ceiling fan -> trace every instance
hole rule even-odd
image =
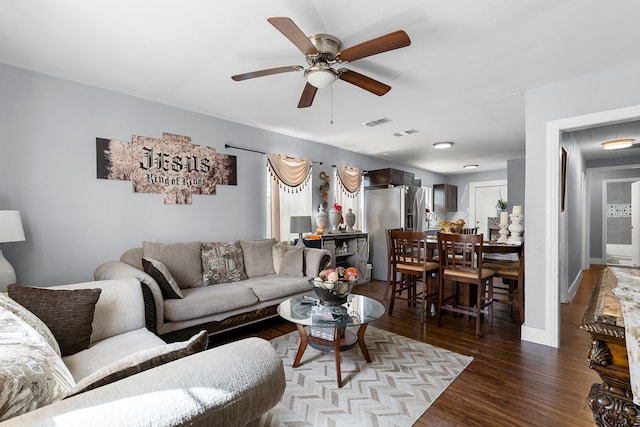
[[[312,35],[307,37],[291,19],[286,17],[273,17],[266,19],[296,46],[305,56],[308,67],[293,65],[260,70],[232,76],[233,81],[239,81],[276,74],[303,70],[306,82],[297,108],[305,108],[311,106],[318,88],[328,87],[338,79],[345,81],[377,95],[381,96],[387,93],[392,87],[359,73],[345,68],[335,69],[331,66],[337,63],[343,64],[377,54],[408,46],[412,43],[404,31],[400,30],[378,37],[343,50],[341,41],[333,35],[321,33]]]

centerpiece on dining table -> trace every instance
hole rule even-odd
[[[344,267],[340,266],[334,269],[330,269],[322,270],[316,278],[309,279],[309,283],[313,286],[313,289],[319,299],[321,304],[325,306],[337,306],[346,303],[347,298],[358,279],[358,274],[356,268],[352,267]]]

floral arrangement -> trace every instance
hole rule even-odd
[[[358,274],[356,268],[352,267],[345,268],[345,267],[340,266],[334,269],[322,270],[317,277],[313,280],[314,286],[324,288],[332,294],[336,296],[344,296],[350,293],[353,283],[358,280]]]
[[[334,204],[333,206],[335,210],[336,208],[336,210],[341,212],[342,210],[342,206],[335,203]]]
[[[499,209],[503,210],[507,208],[507,201],[505,201],[500,198],[497,202],[496,207],[498,209]]]

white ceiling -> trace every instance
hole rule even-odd
[[[529,90],[638,60],[640,0],[389,0],[236,0],[223,2],[207,0],[0,0],[0,62],[124,93],[249,125],[446,174],[462,173],[463,164],[478,163],[481,171],[506,168],[506,159],[524,158],[524,94]],[[329,33],[341,38],[344,48],[399,29],[405,30],[413,43],[408,47],[362,59],[345,66],[392,86],[391,91],[382,98],[339,80],[329,89],[319,89],[312,108],[296,109],[305,82],[301,72],[287,73],[238,82],[231,81],[230,75],[279,66],[306,65],[301,52],[266,20],[273,16],[289,16],[306,34]],[[436,151],[431,145],[438,141],[454,141],[453,149]],[[386,117],[393,121],[370,129],[362,123]],[[392,136],[410,129],[420,131],[412,135]]]

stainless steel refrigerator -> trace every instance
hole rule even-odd
[[[371,278],[378,280],[387,280],[387,251],[386,230],[392,228],[399,228],[412,229],[416,231],[425,231],[425,191],[421,187],[403,186],[375,187],[365,187],[364,231],[369,234],[370,261],[372,265]]]

